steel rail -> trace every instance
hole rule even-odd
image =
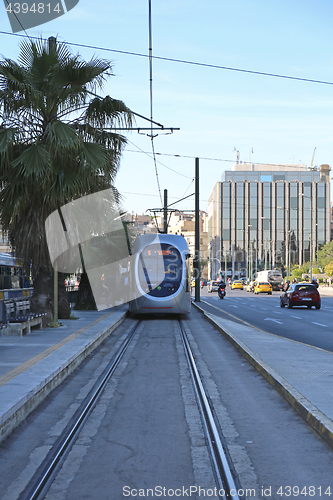
[[[223,447],[218,429],[202,382],[200,373],[198,369],[185,331],[180,320],[179,324],[181,335],[186,357],[188,362],[190,372],[203,425],[210,454],[214,472],[219,490],[225,490],[225,495],[220,497],[226,500],[231,497],[235,500],[239,500],[237,489],[228,461],[226,454]]]
[[[113,374],[124,354],[137,331],[141,321],[138,321],[111,359],[109,363],[75,413],[61,435],[59,437],[30,481],[18,498],[18,500],[41,500],[45,496],[55,477],[65,460],[70,450],[74,444],[78,436],[86,421],[96,405],[109,380]]]

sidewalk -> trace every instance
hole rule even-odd
[[[318,289],[321,296],[322,295],[329,296],[333,296],[333,285],[332,287],[320,285]]]
[[[30,335],[22,336],[0,336],[0,442],[8,436],[46,396],[66,378],[125,318],[127,314],[127,306],[103,311],[74,311],[77,320],[61,320],[62,326],[58,328],[45,328],[31,331]]]
[[[307,421],[332,447],[333,445],[333,353],[274,335],[260,331],[254,328],[227,320],[206,312],[202,305],[192,302],[193,306],[202,312],[209,322],[213,324],[257,370]]]

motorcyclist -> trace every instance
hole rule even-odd
[[[219,285],[218,293],[220,296],[221,292],[224,296],[226,292],[226,284],[223,280],[223,278],[219,283]]]

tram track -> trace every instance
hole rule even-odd
[[[18,498],[18,500],[40,500],[44,498],[63,465],[81,431],[98,402],[103,392],[144,320],[138,320],[131,329],[86,397],[82,402],[42,463]],[[181,320],[178,323],[180,335],[185,354],[201,420],[212,468],[217,488],[220,493],[219,498],[227,499],[231,497],[238,500],[236,484],[232,467],[229,462],[228,452],[224,450],[223,439],[220,433],[218,420],[215,415],[215,411],[205,388],[205,384],[198,367],[186,332]]]
[[[225,500],[231,496],[236,500],[239,500],[237,489],[235,482],[227,456],[223,446],[221,437],[219,431],[219,425],[214,413],[214,409],[209,402],[209,397],[204,387],[203,381],[194,356],[186,333],[181,321],[179,321],[180,332],[185,353],[189,368],[190,373],[202,422],[214,474],[219,492],[223,494],[219,496]]]
[[[17,500],[41,500],[46,494],[52,482],[61,468],[85,423],[96,405],[105,387],[115,371],[136,333],[141,323],[139,320],[131,330],[113,356],[107,366],[77,410],[35,474]]]

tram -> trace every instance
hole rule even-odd
[[[10,322],[24,321],[29,316],[30,306],[30,299],[32,295],[33,289],[31,285],[29,276],[25,275],[22,262],[21,260],[7,253],[0,253],[0,328]]]
[[[171,314],[189,314],[191,306],[191,295],[189,278],[188,261],[190,256],[188,246],[184,237],[180,235],[163,234],[139,235],[134,242],[132,254],[134,258],[131,271],[132,289],[132,296],[136,298],[129,303],[129,310],[131,314],[152,314],[156,313]]]

